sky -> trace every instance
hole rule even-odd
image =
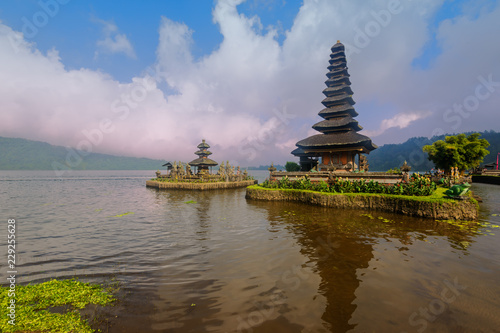
[[[410,138],[468,131],[499,130],[500,80],[500,1],[484,0],[203,0],[126,1],[14,0],[0,3],[0,136],[37,140],[68,147],[68,155],[79,149],[81,157],[90,152],[188,162],[195,158],[196,147],[204,138],[210,145],[214,161],[229,161],[234,165],[249,166],[298,160],[291,153],[297,141],[318,133],[310,127],[320,121],[330,49],[339,39],[345,46],[358,123],[364,128],[360,133],[369,136],[377,146],[403,142]]]

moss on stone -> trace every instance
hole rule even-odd
[[[438,188],[431,196],[414,196],[387,194],[371,193],[340,193],[320,192],[308,190],[288,189],[276,189],[264,188],[258,185],[248,186],[246,197],[250,199],[274,201],[298,201],[311,204],[339,208],[370,209],[386,211],[413,216],[447,219],[470,220],[477,219],[478,211],[478,205],[471,200],[457,200],[444,197],[445,188]]]

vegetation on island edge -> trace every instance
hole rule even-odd
[[[451,168],[458,168],[458,169],[462,175],[464,171],[478,167],[483,160],[489,153],[489,151],[485,149],[490,146],[489,142],[485,139],[479,139],[481,133],[473,133],[468,135],[462,134],[451,136],[446,136],[444,140],[439,140],[430,145],[423,146],[423,151],[428,153],[428,159],[432,161],[437,168],[445,170],[446,174],[450,172]]]
[[[74,279],[64,280],[53,280],[37,284],[31,284],[23,286],[16,285],[14,291],[8,286],[0,288],[0,332],[46,332],[57,333],[70,332],[89,333],[94,332],[89,322],[80,315],[79,310],[84,309],[87,305],[92,304],[103,306],[113,303],[115,299],[113,295],[118,290],[117,283],[107,287],[97,284],[85,283]],[[15,295],[15,317],[13,321],[8,315],[10,302],[13,291]],[[57,307],[65,307],[61,314],[53,310]]]
[[[322,181],[316,183],[311,181],[307,175],[297,180],[292,181],[286,176],[279,180],[272,180],[266,179],[260,186],[265,188],[276,189],[287,189],[308,190],[320,192],[339,193],[372,193],[400,195],[423,196],[431,195],[437,189],[437,184],[431,181],[429,177],[417,174],[412,174],[408,182],[400,182],[396,184],[386,185],[380,183],[372,180],[368,181],[363,179],[350,181],[341,177],[335,178],[329,183]]]

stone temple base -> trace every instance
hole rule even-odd
[[[170,189],[193,190],[215,190],[220,189],[239,188],[246,187],[252,185],[257,184],[258,180],[252,180],[229,182],[209,182],[205,183],[183,182],[167,182],[147,180],[146,182],[146,186],[161,189]]]

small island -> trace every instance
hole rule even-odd
[[[257,180],[247,174],[247,170],[242,171],[239,166],[235,167],[230,165],[229,161],[221,163],[216,174],[211,169],[219,164],[208,157],[213,153],[208,150],[210,147],[203,138],[201,143],[197,146],[198,150],[194,153],[199,157],[186,164],[179,162],[167,163],[162,166],[167,167],[167,173],[163,174],[159,171],[156,172],[156,178],[146,181],[146,186],[161,189],[203,190],[209,190],[235,188],[248,187],[246,186],[257,184]],[[192,168],[195,169],[194,173]]]
[[[475,220],[478,216],[478,204],[468,189],[467,179],[463,174],[463,169],[453,165],[444,164],[447,174],[424,175],[410,174],[411,168],[406,162],[399,168],[390,172],[369,172],[369,165],[365,155],[378,148],[369,137],[357,133],[363,129],[354,118],[358,115],[353,106],[355,104],[348,71],[344,45],[339,41],[331,48],[326,85],[323,93],[326,97],[321,103],[326,107],[317,114],[324,119],[311,127],[320,133],[296,142],[297,148],[290,153],[300,159],[295,172],[278,172],[271,164],[269,178],[263,184],[247,187],[246,199],[277,201],[297,201],[306,203],[343,209],[370,209],[398,213],[406,215],[438,219],[465,220]],[[487,142],[477,141],[478,134],[467,137],[450,138],[450,142],[440,145],[446,148],[457,142],[473,141],[478,148],[487,147]],[[436,147],[428,146],[429,157],[434,159]],[[478,150],[480,159],[486,151]],[[438,156],[450,156],[439,152]]]

